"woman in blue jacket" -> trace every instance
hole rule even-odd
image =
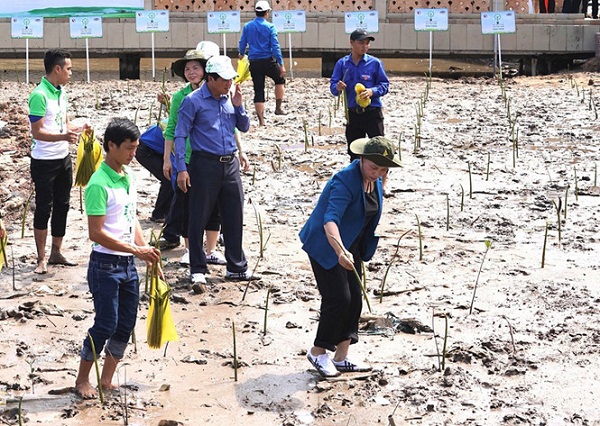
[[[372,367],[350,360],[348,356],[349,345],[358,342],[358,324],[362,307],[362,296],[361,285],[356,278],[352,267],[361,272],[361,261],[369,261],[377,248],[378,237],[374,234],[382,213],[382,177],[387,174],[389,167],[399,167],[400,163],[394,157],[394,144],[380,135],[370,139],[364,138],[353,141],[349,149],[360,157],[331,178],[325,187],[312,214],[299,234],[304,250],[308,254],[321,297],[320,318],[314,345],[307,353],[308,359],[322,376],[329,377],[352,371],[369,371]],[[332,358],[327,350],[335,352]]]

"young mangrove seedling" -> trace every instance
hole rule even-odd
[[[567,209],[568,203],[567,205],[568,197],[568,193],[570,186],[568,183],[565,190],[564,203],[564,210],[563,214],[565,221],[567,218]]]
[[[91,346],[96,375],[98,386],[99,396],[101,404],[104,404],[104,397],[99,365],[97,354],[94,342],[92,336],[91,336],[88,331],[88,336]]]
[[[472,314],[472,312],[474,304],[479,279],[486,256],[492,244],[491,240],[486,240],[485,243],[486,249],[483,256],[477,276],[474,288],[471,302],[469,312],[469,314]]]
[[[548,229],[549,225],[547,220],[545,226],[545,231],[543,243],[542,257],[541,262],[541,268],[543,269],[545,265],[545,258],[547,243]]]
[[[450,211],[449,196],[449,194],[446,194],[446,231],[449,231]]]
[[[388,274],[394,262],[398,255],[400,241],[406,234],[410,232],[410,230],[406,231],[400,236],[396,245],[396,250],[390,261],[390,262],[386,268],[386,270],[382,279],[382,282],[380,290],[380,298],[379,302],[382,303],[383,296],[386,282]]]
[[[471,166],[470,162],[468,162],[468,166],[469,182],[469,198],[472,199],[473,199],[473,192],[472,177]]]
[[[486,177],[486,181],[489,181],[490,165],[490,154],[488,151],[487,158],[487,162]]]
[[[233,357],[234,377],[234,381],[237,382],[238,380],[238,363],[237,352],[236,339],[236,335],[235,322],[232,322],[233,343]]]
[[[577,170],[575,166],[573,167],[574,173],[574,178],[575,186],[574,190],[575,196],[576,201],[578,201],[578,194],[579,190],[578,189],[578,185]],[[565,211],[566,209],[566,204],[565,206]]]
[[[555,207],[557,215],[557,219],[558,237],[558,243],[560,246],[561,240],[561,213],[560,215],[562,202],[560,198],[559,198],[557,204],[553,199],[553,203]]]
[[[464,210],[464,188],[461,183],[460,185],[461,191],[461,200],[460,209],[462,213]]]
[[[418,215],[416,213],[415,215],[417,223],[418,232],[419,244],[419,261],[422,261],[423,259],[423,249],[422,238],[421,227]]]
[[[270,285],[267,289],[267,291],[265,303],[264,324],[263,327],[263,335],[266,335],[267,333],[267,322],[268,314],[269,296],[271,291],[271,287]]]
[[[304,117],[302,122],[303,124],[304,138],[304,142],[305,154],[308,150],[309,144],[308,140],[307,123],[306,119]]]

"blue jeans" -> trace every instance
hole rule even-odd
[[[106,354],[120,360],[123,356],[136,322],[139,300],[139,281],[134,262],[134,256],[121,256],[101,253],[92,251],[88,268],[87,278],[90,291],[92,293],[95,312],[94,324],[88,331],[80,354],[81,358],[87,361],[94,360],[90,340],[90,335],[93,340],[97,356],[105,348]]]

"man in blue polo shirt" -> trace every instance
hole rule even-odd
[[[282,106],[285,80],[284,76],[286,72],[275,26],[267,20],[271,8],[267,0],[259,0],[255,6],[256,18],[244,25],[238,47],[240,60],[244,55],[248,47],[248,58],[250,62],[250,70],[254,87],[254,101],[255,111],[258,117],[260,126],[264,126],[265,76],[269,76],[275,82],[276,115],[285,115]]]
[[[204,230],[216,203],[219,205],[227,266],[226,279],[243,280],[259,279],[247,271],[247,261],[242,247],[244,194],[240,174],[240,162],[236,155],[237,147],[235,137],[235,128],[244,133],[249,130],[250,120],[243,105],[241,89],[239,84],[232,88],[233,80],[237,75],[228,56],[213,56],[207,61],[204,85],[184,98],[179,109],[177,123],[174,136],[175,152],[175,166],[178,171],[177,185],[184,192],[189,191],[189,224],[188,228],[191,278],[193,284],[206,284],[207,262],[203,244]],[[192,152],[188,165],[185,160],[186,150],[186,139],[189,135]],[[243,162],[247,162],[247,157],[241,151],[239,155]]]

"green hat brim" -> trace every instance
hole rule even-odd
[[[391,159],[388,157],[381,154],[375,153],[364,153],[365,147],[372,138],[362,138],[352,141],[350,145],[350,150],[353,154],[358,155],[369,160],[382,167],[402,167],[400,162],[395,155],[393,159]]]

